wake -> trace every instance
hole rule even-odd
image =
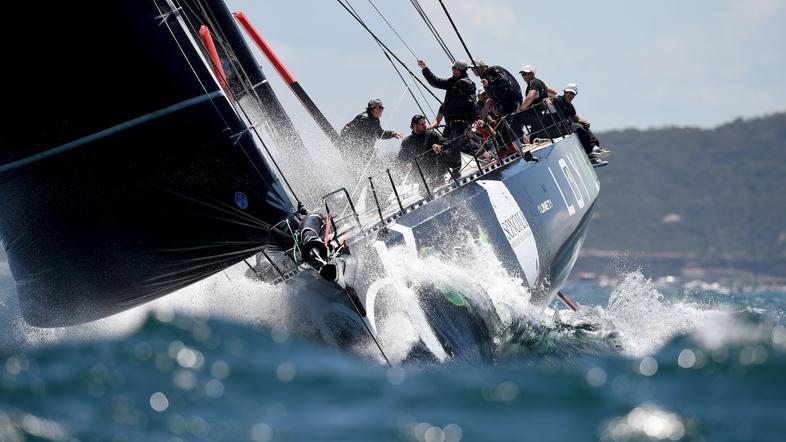
[[[423,257],[414,257],[402,248],[391,249],[386,263],[386,273],[379,284],[387,289],[375,299],[376,318],[372,322],[381,346],[393,363],[413,362],[412,354],[419,346],[432,355],[427,362],[467,361],[492,363],[524,357],[552,356],[566,358],[584,354],[616,354],[631,358],[639,358],[656,352],[670,340],[679,335],[717,336],[719,324],[727,330],[736,320],[730,306],[719,307],[666,299],[640,270],[622,274],[606,305],[581,306],[576,313],[555,302],[548,306],[533,305],[522,280],[508,274],[489,248],[480,241],[467,241],[463,247],[446,255],[434,252]],[[357,320],[349,313],[340,321],[331,313],[337,306],[320,293],[292,284],[273,286],[247,278],[244,266],[234,266],[216,275],[159,300],[102,320],[77,326],[48,329],[30,327],[21,317],[14,292],[0,294],[0,322],[6,330],[0,341],[0,351],[11,352],[56,344],[119,338],[136,332],[151,314],[163,322],[171,322],[178,313],[202,320],[217,318],[249,325],[271,333],[277,341],[297,334],[333,348],[341,348],[377,362],[382,362],[381,355]],[[441,346],[433,324],[446,320],[420,303],[417,294],[423,287],[449,294],[451,302],[467,302],[486,330],[472,340],[461,337],[456,341],[464,348],[452,349]]]

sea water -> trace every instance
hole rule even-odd
[[[786,433],[786,296],[776,293],[739,293],[731,295],[658,291],[643,270],[621,273],[615,290],[575,284],[565,288],[581,306],[576,314],[565,309],[547,310],[529,305],[526,291],[491,268],[480,268],[477,275],[493,300],[500,318],[494,341],[496,359],[482,363],[449,360],[439,363],[385,365],[369,346],[349,352],[310,337],[295,325],[307,320],[281,288],[250,286],[225,273],[152,305],[84,326],[61,329],[34,329],[21,321],[7,274],[0,282],[0,319],[4,331],[0,344],[0,441],[46,440],[65,441],[315,441],[525,441],[684,441],[783,440]],[[392,354],[404,354],[411,340],[402,318],[392,318],[379,341]],[[447,271],[436,259],[420,268]]]

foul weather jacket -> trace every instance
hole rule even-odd
[[[429,83],[433,87],[446,90],[442,111],[446,122],[450,123],[451,121],[460,120],[471,122],[479,119],[480,115],[477,106],[476,87],[473,81],[466,75],[460,78],[441,78],[437,77],[431,72],[429,68],[424,68],[422,72],[425,78]]]
[[[354,158],[373,149],[375,142],[379,139],[389,139],[393,137],[394,131],[386,130],[382,129],[380,120],[367,111],[358,115],[351,121],[344,126],[340,133],[340,137],[338,147],[343,156]]]
[[[481,78],[488,81],[488,85],[486,89],[490,97],[500,110],[503,115],[514,112],[523,100],[521,88],[513,75],[502,67],[498,66],[491,66],[486,69]]]

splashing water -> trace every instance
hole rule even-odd
[[[434,253],[416,259],[404,248],[391,248],[386,259],[386,275],[379,284],[389,289],[388,294],[378,301],[383,307],[384,314],[376,319],[376,329],[380,343],[394,362],[402,362],[421,340],[431,349],[439,347],[428,319],[429,313],[419,304],[416,287],[430,285],[444,292],[455,291],[478,305],[489,304],[489,308],[476,309],[488,329],[489,342],[475,343],[490,346],[493,360],[503,360],[520,356],[544,354],[573,355],[584,353],[619,353],[627,357],[638,358],[655,352],[673,337],[694,331],[708,341],[727,335],[740,336],[728,331],[735,320],[728,311],[708,308],[686,302],[668,301],[639,270],[620,275],[620,282],[609,298],[607,306],[583,306],[577,313],[567,310],[555,310],[530,303],[530,295],[520,278],[509,275],[488,246],[478,241],[468,241],[451,256]],[[330,307],[319,293],[302,289],[295,284],[275,287],[247,278],[243,267],[237,266],[155,302],[106,319],[80,326],[55,329],[41,329],[28,326],[19,316],[14,296],[9,296],[0,307],[0,313],[12,331],[0,345],[11,348],[28,348],[65,341],[78,341],[112,338],[136,332],[151,311],[159,319],[168,320],[177,312],[206,320],[212,316],[273,330],[278,333],[306,336],[331,347],[343,347],[369,358],[381,361],[378,351],[371,341],[362,336],[360,340],[348,346],[341,343],[335,325],[326,323],[325,316]],[[437,355],[440,362],[449,359],[448,355]]]

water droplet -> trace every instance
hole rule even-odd
[[[646,376],[652,376],[657,372],[658,368],[658,363],[654,358],[647,356],[640,361],[638,365],[638,371],[641,375]]]
[[[438,427],[429,427],[424,434],[424,442],[445,442],[445,435],[442,429]]]
[[[17,375],[21,373],[22,369],[22,365],[19,359],[15,356],[10,356],[6,361],[5,367],[7,372],[13,375]]]
[[[268,424],[260,422],[256,424],[252,427],[250,432],[251,438],[254,442],[267,442],[272,440],[273,434],[273,430]]]
[[[225,390],[222,382],[216,379],[212,379],[206,383],[204,388],[207,396],[213,398],[219,398],[223,395]]]
[[[425,432],[433,426],[429,423],[425,422],[422,422],[415,425],[413,433],[417,441],[425,441]]]
[[[151,395],[149,402],[152,409],[158,412],[162,412],[166,410],[169,406],[169,402],[166,396],[161,392],[156,392]]]
[[[204,419],[199,416],[195,416],[190,418],[188,424],[188,428],[189,432],[195,436],[201,436],[205,435],[208,431],[209,427],[207,423]]]
[[[460,442],[463,436],[463,431],[459,425],[455,424],[447,424],[443,429],[445,436],[445,442]]]
[[[192,390],[196,386],[197,382],[196,376],[190,371],[180,369],[175,372],[173,376],[173,383],[179,388],[183,390]]]
[[[598,367],[593,367],[587,372],[586,379],[589,385],[594,387],[598,387],[602,386],[606,383],[607,377],[606,372],[602,368]]]
[[[271,336],[274,342],[281,344],[285,343],[289,338],[289,333],[288,329],[284,327],[274,326],[271,330]]]
[[[293,364],[286,362],[282,362],[277,368],[276,373],[277,377],[281,382],[286,383],[290,382],[295,378],[296,374],[296,370]]]
[[[696,356],[693,350],[686,348],[681,351],[678,357],[678,365],[683,368],[691,368],[695,365],[696,361]]]
[[[210,370],[211,375],[215,378],[220,379],[226,379],[230,373],[230,367],[227,362],[222,360],[218,360],[211,365]]]
[[[150,345],[146,342],[140,342],[135,345],[134,350],[134,354],[136,358],[142,361],[146,361],[150,359],[153,355],[153,351]]]

